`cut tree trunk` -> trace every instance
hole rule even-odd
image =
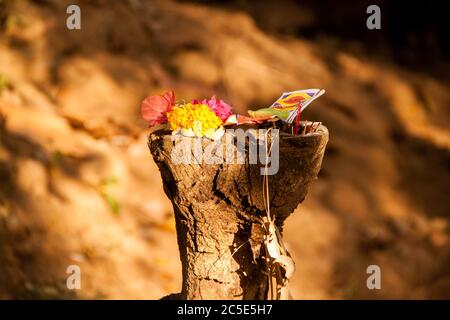
[[[179,299],[264,299],[267,289],[267,280],[266,265],[260,255],[264,232],[260,219],[265,215],[262,185],[261,164],[248,164],[248,152],[245,164],[228,163],[214,164],[175,164],[171,156],[175,145],[169,131],[160,130],[149,134],[149,147],[154,159],[160,170],[165,192],[173,204],[182,269],[183,280],[181,293],[175,296]],[[269,177],[271,215],[276,216],[276,224],[281,231],[284,221],[304,199],[311,182],[317,178],[328,139],[328,130],[321,125],[316,132],[304,135],[292,135],[280,132],[279,147],[279,172]],[[205,147],[214,142],[207,139],[201,139],[201,146]],[[183,138],[176,143],[192,143],[193,138]],[[233,143],[232,148],[238,147]]]

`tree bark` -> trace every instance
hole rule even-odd
[[[170,132],[160,130],[149,134],[149,147],[154,159],[160,170],[165,192],[173,204],[183,276],[182,292],[176,297],[182,299],[264,299],[267,288],[266,283],[267,276],[264,262],[260,255],[264,232],[260,218],[265,215],[262,186],[261,164],[249,164],[247,152],[245,164],[226,163],[216,164],[175,164],[171,156],[175,144],[171,138]],[[304,135],[292,135],[280,132],[279,147],[279,172],[269,177],[271,213],[275,215],[277,227],[281,230],[285,220],[304,199],[311,182],[317,178],[328,139],[328,130],[321,125],[316,132]],[[201,139],[202,146],[206,147],[213,142],[207,139]],[[183,138],[179,143],[191,143],[193,138]],[[230,147],[237,148],[236,142]]]

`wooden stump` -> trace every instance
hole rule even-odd
[[[176,164],[171,157],[175,145],[169,132],[160,130],[149,135],[149,147],[152,155],[161,172],[165,193],[173,203],[183,276],[182,292],[176,297],[182,299],[263,299],[267,290],[266,283],[265,265],[260,256],[264,232],[260,218],[265,215],[262,188],[261,164],[248,164],[248,152],[245,164],[226,163],[216,164]],[[300,136],[280,132],[279,147],[279,172],[269,177],[271,211],[275,216],[277,225],[281,231],[284,221],[305,198],[308,188],[319,172],[328,137],[328,130],[321,125],[316,132]],[[200,139],[203,148],[214,142],[207,139]],[[178,143],[191,143],[194,138],[182,138]],[[234,142],[230,147],[238,148]]]

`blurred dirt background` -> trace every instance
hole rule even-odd
[[[96,298],[155,299],[180,290],[181,272],[171,207],[162,190],[160,175],[145,145],[148,129],[138,113],[141,98],[173,88],[179,99],[204,98],[215,93],[240,111],[268,105],[284,91],[312,87],[326,88],[327,93],[304,112],[304,119],[322,121],[330,130],[330,140],[320,177],[297,212],[288,219],[285,236],[298,268],[291,286],[296,299],[450,298],[450,198],[450,109],[448,35],[443,32],[445,11],[438,4],[422,3],[405,8],[397,1],[381,1],[383,30],[371,31],[365,27],[367,2],[312,1],[297,2],[243,1],[114,1],[0,0],[0,298]],[[73,3],[81,5],[82,31],[69,31],[66,27],[66,6]],[[66,289],[66,268],[73,263],[82,267],[82,289],[73,291]],[[382,290],[368,290],[366,268],[373,263],[382,267]]]

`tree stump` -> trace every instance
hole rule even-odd
[[[264,232],[260,218],[265,215],[262,185],[261,164],[249,164],[248,157],[244,164],[229,163],[211,164],[176,164],[171,157],[175,144],[169,131],[159,130],[149,134],[149,148],[161,173],[165,193],[172,202],[175,216],[178,243],[182,265],[182,292],[175,297],[181,299],[264,299],[267,288],[266,282],[267,276],[264,262],[260,255]],[[277,227],[282,230],[284,221],[304,199],[311,182],[317,178],[328,139],[328,130],[322,124],[315,132],[304,135],[291,135],[280,131],[279,140],[279,169],[277,174],[269,176],[271,213],[275,215]],[[200,140],[203,148],[214,142],[205,138]],[[183,138],[178,143],[191,143],[194,138]],[[230,148],[237,148],[236,142]]]

